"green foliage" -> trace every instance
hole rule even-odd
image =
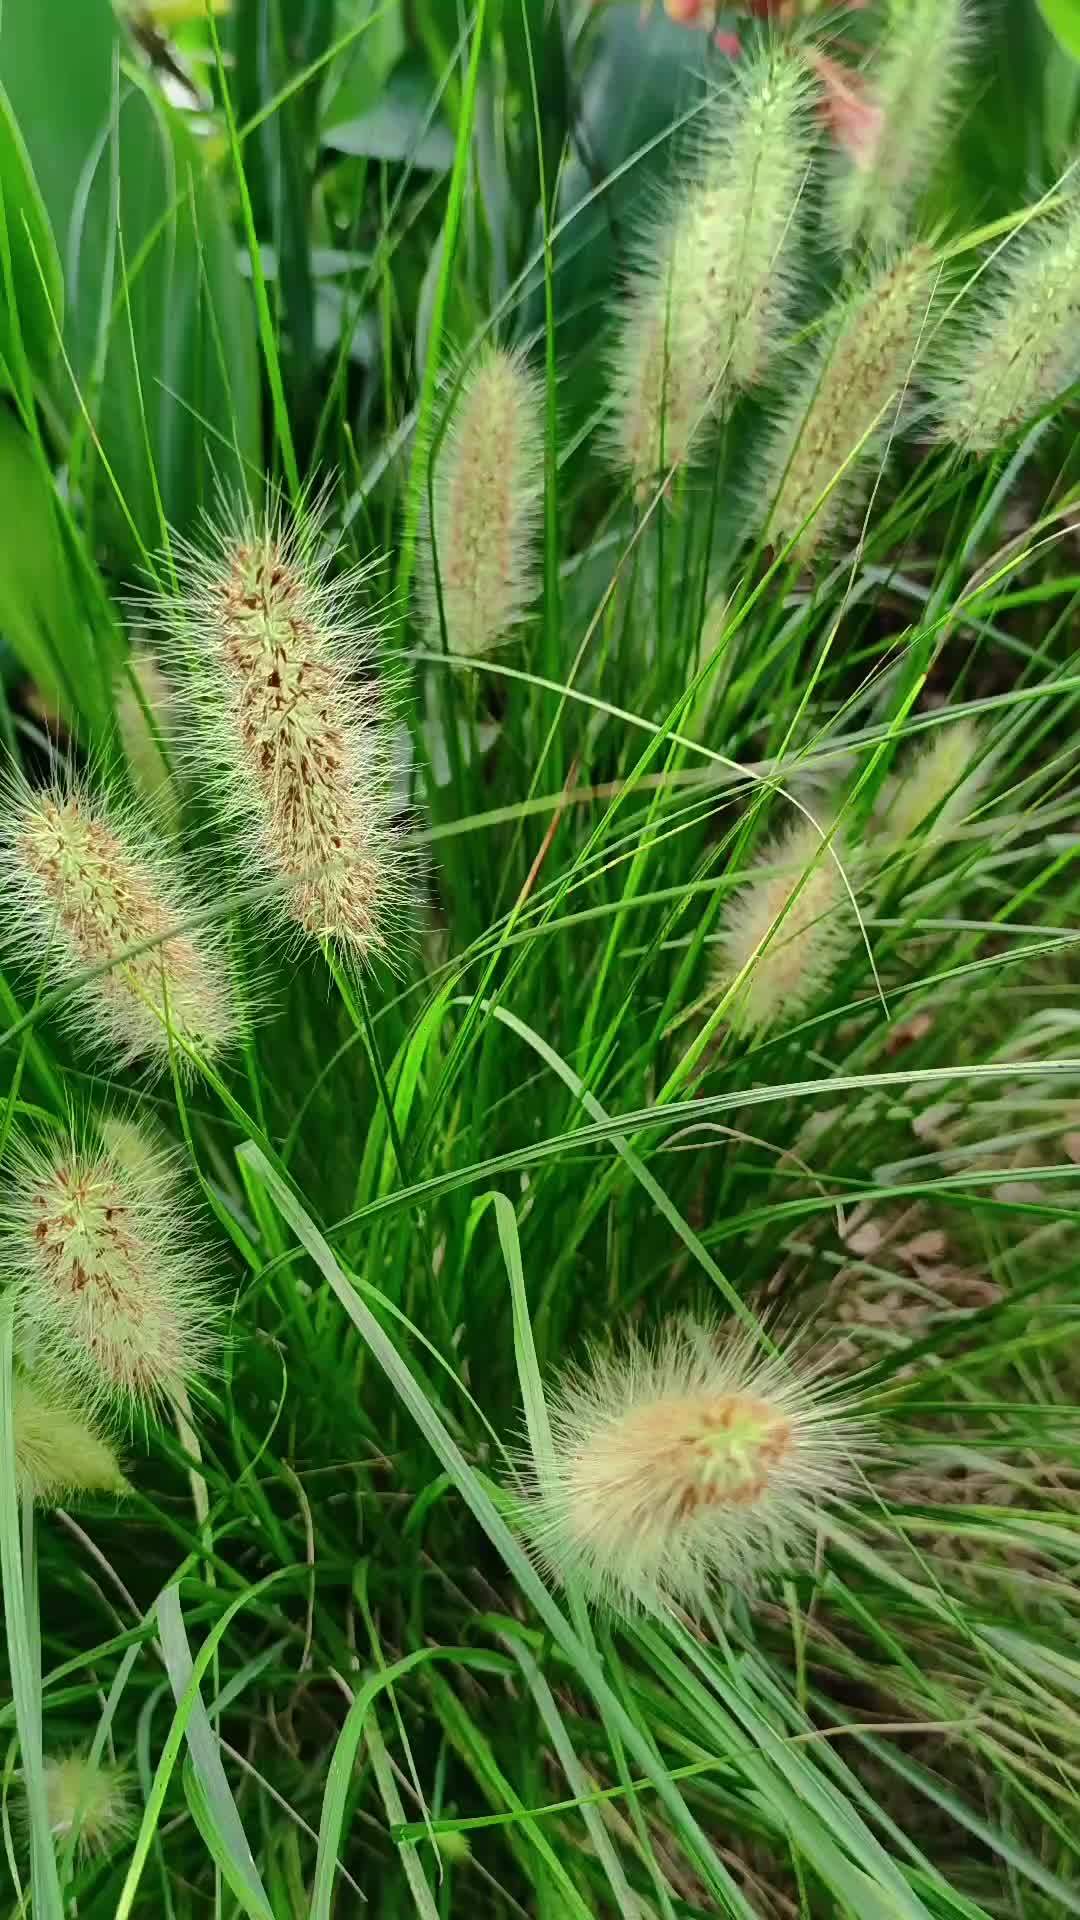
[[[260,465],[259,405],[250,318],[218,185],[184,122],[145,75],[129,64],[110,0],[66,0],[45,11],[32,0],[11,0],[0,21],[0,70],[37,175],[66,279],[65,364],[55,370],[49,393],[67,439],[72,478],[88,492],[88,515],[129,565],[161,545],[165,525],[190,528],[198,507],[212,498],[215,474],[231,483]]]
[[[1080,1911],[1077,1522],[1080,1286],[1077,451],[1068,293],[1046,303],[1061,367],[1000,445],[962,454],[933,437],[942,371],[969,365],[984,303],[1057,214],[1080,123],[1066,7],[982,0],[933,177],[903,215],[928,290],[883,374],[871,299],[855,401],[830,352],[890,263],[837,252],[824,213],[833,157],[818,109],[769,375],[701,421],[699,463],[625,486],[610,461],[611,347],[643,232],[672,218],[705,122],[722,132],[751,49],[773,33],[837,62],[856,105],[892,8],[725,10],[718,39],[637,1],[226,0],[4,0],[0,16],[0,654],[7,838],[23,792],[72,778],[184,880],[180,924],[125,945],[126,885],[109,895],[117,952],[72,957],[79,923],[59,877],[32,940],[4,907],[18,962],[0,973],[0,1210],[25,1228],[0,1267],[0,1546],[8,1685],[0,1688],[6,1912],[85,1920],[603,1915],[793,1920],[1049,1920]],[[652,1335],[686,1312],[765,1348],[803,1342],[876,1433],[843,1502],[821,1507],[811,1550],[706,1596],[698,1618],[623,1616],[549,1580],[530,1553],[521,1461],[565,1444],[552,1378],[614,1335]],[[21,1501],[13,1409],[75,1321],[100,1359],[91,1292],[109,1263],[56,1211],[66,1265],[41,1254],[24,1147],[63,1156],[73,1135],[122,1159],[124,1192],[168,1149],[185,1198],[153,1267],[190,1242],[223,1326],[214,1367],[101,1439],[123,1463],[124,1499],[88,1472],[71,1512]],[[519,355],[535,376],[543,489],[510,633],[480,659],[457,657],[430,573],[429,524],[471,374],[491,345]],[[380,807],[412,892],[408,926],[380,926],[390,963],[362,971],[287,894],[312,877],[267,861],[258,802],[304,808],[316,776],[378,727]],[[268,549],[216,574],[179,615],[218,482],[300,517],[299,554],[349,593],[302,601]],[[128,1772],[131,1828],[54,1832],[48,1766],[67,1755]],[[178,943],[207,941],[244,1016],[209,1060],[169,983]],[[224,672],[195,714],[188,626],[211,611],[230,671],[258,627],[259,715]],[[99,1009],[123,987],[154,1024],[156,1069],[123,1066]],[[783,526],[773,507],[816,404],[813,474]],[[102,1247],[131,1229],[124,1198],[94,1216]],[[24,1308],[31,1259],[51,1300],[63,1326]],[[260,787],[291,739],[306,764]],[[166,799],[146,811],[146,744]],[[205,738],[230,745],[230,790]]]
[[[81,713],[91,727],[106,725],[110,706],[108,683],[102,680],[102,667],[109,657],[106,645],[96,649],[82,606],[71,559],[62,504],[58,500],[44,452],[11,411],[0,410],[0,511],[5,529],[4,551],[0,563],[0,630],[24,670],[30,674],[49,710],[68,720]]]
[[[1076,59],[1080,61],[1080,7],[1075,0],[1038,0],[1039,8],[1048,26],[1064,49]]]
[[[4,237],[0,245],[5,294],[0,330],[0,376],[5,384],[14,384],[23,359],[39,373],[49,362],[63,318],[63,278],[52,232],[39,193],[28,154],[6,94],[0,86],[0,215]]]

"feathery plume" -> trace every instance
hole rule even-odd
[[[122,1493],[127,1485],[112,1446],[84,1413],[40,1392],[25,1378],[15,1379],[13,1402],[14,1449],[17,1479],[24,1497],[46,1506],[78,1492]]]
[[[676,215],[665,241],[654,240],[655,259],[633,275],[623,297],[622,318],[613,349],[611,375],[611,450],[614,463],[630,475],[637,498],[642,499],[659,476],[686,465],[708,420],[711,397],[709,337],[701,302],[702,273],[708,270],[708,237],[720,206],[719,196],[702,188],[692,192]]]
[[[1066,213],[1039,231],[1015,237],[996,264],[985,302],[968,330],[958,329],[935,390],[939,436],[963,450],[989,451],[1050,405],[1080,378],[1080,198],[1076,198]]]
[[[929,743],[910,757],[907,767],[886,783],[874,820],[875,830],[899,846],[917,840],[936,843],[948,837],[952,827],[967,817],[990,769],[988,759],[980,757],[982,742],[977,725],[966,717],[938,728]]]
[[[172,1150],[167,1138],[154,1121],[134,1118],[134,1111],[110,1111],[95,1114],[95,1126],[98,1139],[110,1157],[137,1179],[145,1175],[153,1177],[169,1160]]]
[[[194,753],[215,770],[222,809],[239,832],[245,854],[278,890],[283,912],[292,924],[317,940],[333,942],[362,961],[392,952],[400,912],[408,896],[411,871],[394,800],[394,750],[391,718],[374,669],[374,636],[360,623],[356,598],[367,568],[329,577],[335,549],[325,534],[325,509],[316,501],[294,520],[280,508],[261,518],[250,507],[224,510],[202,550],[178,542],[175,548],[184,577],[180,596],[159,606],[158,617],[193,667]]]
[[[176,1400],[209,1355],[217,1312],[199,1253],[194,1248],[170,1157],[148,1154],[140,1161],[71,1138],[59,1145],[21,1144],[1,1229],[0,1254],[14,1290],[16,1335],[20,1351],[44,1378],[77,1388],[92,1402],[115,1401],[129,1412],[162,1399]]]
[[[464,379],[444,439],[435,454],[433,485],[434,513],[425,524],[423,589],[429,640],[441,646],[440,592],[448,646],[452,652],[474,658],[491,651],[523,616],[536,589],[535,535],[543,498],[543,456],[539,388],[520,354],[489,347]]]
[[[839,156],[830,212],[837,238],[844,247],[860,241],[872,249],[890,248],[904,239],[913,207],[938,158],[959,87],[971,31],[967,0],[893,0],[866,89],[864,127],[868,136]]]
[[[713,977],[713,991],[721,991],[739,981],[726,1017],[735,1030],[746,1035],[769,1028],[782,1018],[793,1020],[816,1004],[856,934],[857,924],[843,875],[844,847],[836,836],[826,845],[825,832],[810,820],[799,819],[759,863],[760,877],[750,880],[728,904]]]
[[[132,1828],[132,1813],[126,1772],[120,1766],[102,1761],[92,1762],[88,1754],[73,1752],[46,1761],[44,1768],[45,1795],[51,1830],[57,1838],[64,1839],[75,1829],[78,1849],[82,1854],[105,1853]]]
[[[116,689],[116,717],[122,745],[136,789],[148,801],[168,831],[174,831],[178,823],[177,797],[168,759],[169,736],[175,721],[173,692],[152,652],[143,645],[132,649],[127,671],[118,678]]]
[[[77,1035],[125,1064],[141,1058],[167,1062],[173,1053],[181,1070],[189,1065],[184,1049],[209,1059],[233,1039],[237,1026],[223,954],[207,929],[183,930],[205,908],[133,813],[111,810],[82,783],[54,784],[35,790],[20,779],[9,786],[0,827],[0,875],[7,905],[5,938],[13,954],[28,968],[47,964],[76,987],[64,1003],[65,1016]]]
[[[730,229],[725,260],[727,279],[723,310],[718,302],[715,316],[720,358],[719,373],[737,389],[749,387],[762,377],[789,311],[794,288],[792,256],[799,231],[799,204],[810,160],[810,138],[807,108],[812,90],[804,63],[777,41],[736,72],[736,97],[713,142],[708,174],[728,197]]]
[[[780,420],[765,455],[761,494],[772,503],[766,534],[775,542],[794,540],[797,556],[807,562],[835,526],[864,473],[880,457],[895,426],[898,408],[913,368],[930,302],[930,250],[918,245],[872,277],[853,298],[840,298],[825,325],[820,349]]]
[[[652,1345],[633,1334],[609,1351],[593,1350],[586,1368],[571,1367],[558,1379],[550,1410],[553,1445],[548,1459],[533,1463],[525,1523],[541,1564],[556,1581],[580,1580],[591,1597],[624,1610],[662,1611],[672,1604],[699,1606],[713,1582],[747,1582],[769,1565],[784,1565],[804,1549],[816,1526],[819,1502],[844,1493],[855,1478],[855,1459],[867,1446],[866,1426],[851,1418],[851,1402],[830,1401],[819,1380],[820,1370],[791,1356],[763,1355],[749,1335],[686,1320],[665,1325]]]
[[[613,355],[612,450],[616,463],[628,472],[640,494],[662,474],[690,460],[710,413],[723,413],[733,392],[752,385],[765,371],[789,306],[792,287],[791,257],[798,230],[798,201],[810,157],[805,107],[809,91],[805,67],[787,50],[775,44],[735,75],[723,120],[706,136],[693,183],[674,199],[645,241],[643,264],[632,279]]]

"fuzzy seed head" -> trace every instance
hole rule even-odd
[[[744,67],[736,67],[737,99],[715,141],[709,164],[709,179],[728,195],[730,226],[727,248],[726,313],[717,305],[715,317],[723,369],[736,390],[752,386],[764,373],[789,313],[795,282],[792,259],[800,233],[800,202],[810,162],[807,110],[811,92],[805,65],[781,43],[774,43]]]
[[[80,1492],[122,1493],[127,1485],[111,1444],[84,1413],[40,1392],[25,1379],[15,1381],[13,1415],[16,1472],[23,1497],[47,1506]]]
[[[898,421],[898,410],[913,374],[931,297],[929,250],[918,245],[890,266],[878,272],[854,299],[840,301],[825,326],[822,344],[806,378],[799,383],[793,401],[780,418],[765,457],[762,493],[773,505],[767,521],[769,537],[776,542],[794,541],[796,555],[807,562],[834,528],[869,468],[879,459]]]
[[[118,680],[116,694],[116,717],[121,740],[135,787],[153,808],[167,830],[175,830],[178,817],[177,799],[168,759],[170,731],[174,723],[174,695],[153,654],[143,646],[133,649],[128,671]]]
[[[989,761],[980,758],[982,742],[976,723],[966,718],[936,729],[930,742],[913,756],[908,767],[886,784],[875,823],[877,829],[899,846],[916,840],[938,842],[947,838],[952,828],[968,816],[989,772]]]
[[[424,543],[424,592],[429,642],[441,646],[440,593],[449,651],[472,658],[491,652],[523,617],[536,590],[535,535],[544,492],[540,394],[520,354],[489,347],[464,380],[447,432],[434,457],[434,525],[426,525]]]
[[[557,1581],[579,1580],[591,1597],[624,1610],[662,1611],[671,1604],[699,1606],[712,1583],[749,1582],[768,1565],[783,1565],[805,1548],[821,1502],[844,1492],[854,1479],[854,1458],[866,1445],[865,1429],[821,1393],[816,1369],[782,1356],[764,1356],[747,1335],[684,1320],[665,1326],[651,1346],[635,1336],[607,1352],[594,1351],[585,1369],[572,1368],[558,1380],[551,1407],[552,1448],[549,1460],[534,1463],[532,1499],[525,1518],[542,1565]]]
[[[971,39],[968,0],[894,0],[866,92],[867,124],[874,132],[853,151],[841,155],[833,187],[831,218],[839,243],[846,247],[860,241],[873,250],[894,247],[905,239],[912,209],[939,156],[963,75],[965,58]]]
[[[170,1150],[164,1135],[159,1132],[154,1123],[136,1119],[123,1111],[109,1111],[96,1115],[96,1127],[99,1140],[112,1160],[124,1168],[135,1178],[160,1178],[163,1166],[167,1166]]]
[[[716,214],[723,218],[722,198],[703,188],[688,195],[665,245],[652,268],[636,274],[630,283],[612,356],[611,452],[616,465],[629,474],[639,499],[669,471],[678,470],[690,460],[707,425],[711,403],[710,336],[700,301],[691,300],[691,289],[700,290],[710,256],[709,236]]]
[[[611,374],[611,452],[615,464],[629,475],[639,500],[665,474],[688,463],[708,422],[711,392],[708,374],[708,337],[702,325],[702,312],[688,302],[687,287],[700,282],[698,231],[707,228],[713,197],[704,192],[689,198],[657,267],[635,274],[624,297],[623,318],[613,348]]]
[[[811,821],[800,819],[760,862],[760,874],[737,893],[727,908],[713,980],[714,992],[726,991],[739,981],[726,1016],[735,1030],[745,1035],[766,1030],[782,1020],[793,1022],[817,1004],[858,929],[844,877],[845,848],[835,835],[826,846],[824,832]]]
[[[74,1829],[77,1833],[78,1850],[84,1854],[108,1852],[114,1843],[132,1829],[132,1812],[126,1772],[120,1766],[104,1762],[93,1763],[86,1754],[74,1752],[47,1760],[44,1769],[45,1792],[51,1830],[58,1839],[65,1839]]]
[[[223,955],[206,929],[186,930],[202,905],[135,817],[116,814],[84,786],[55,784],[36,790],[19,781],[6,796],[0,845],[0,869],[7,903],[6,938],[12,952],[27,968],[39,969],[45,959],[59,978],[80,983],[64,1003],[65,1015],[78,1036],[123,1065],[139,1059],[190,1066],[185,1047],[209,1059],[233,1039],[237,1026]],[[84,980],[89,969],[108,968]]]
[[[130,1414],[163,1399],[176,1399],[208,1356],[217,1315],[199,1256],[193,1249],[169,1159],[148,1153],[141,1164],[122,1159],[104,1147],[82,1146],[72,1139],[59,1146],[23,1146],[3,1224],[2,1257],[14,1289],[17,1345],[42,1376],[94,1402],[114,1403]]]
[[[1080,378],[1080,200],[1066,214],[1047,228],[1014,239],[998,264],[981,313],[952,346],[936,391],[938,430],[943,439],[966,451],[989,451],[1045,409]]]
[[[810,155],[805,111],[808,91],[805,69],[785,50],[774,46],[739,73],[718,128],[707,135],[690,183],[674,196],[645,242],[642,265],[631,282],[614,348],[612,370],[612,455],[642,496],[657,479],[691,460],[711,416],[724,413],[733,393],[762,377],[789,307],[792,285],[791,259],[798,232],[798,202]]]
[[[195,714],[191,752],[199,767],[215,771],[222,809],[240,833],[243,854],[275,886],[287,921],[317,940],[333,942],[360,961],[388,953],[408,891],[408,865],[393,797],[394,753],[391,719],[374,673],[374,640],[356,615],[360,572],[329,578],[334,549],[324,538],[324,513],[317,502],[295,521],[276,511],[263,520],[250,511],[223,513],[220,524],[210,529],[205,551],[180,547],[183,588],[178,600],[159,607],[159,616],[192,667]]]

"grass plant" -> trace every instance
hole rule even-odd
[[[941,8],[949,70],[928,96],[914,4],[756,6],[688,25],[685,6],[434,0],[3,2],[0,39],[0,719],[5,941],[0,987],[0,1559],[4,1616],[1,1912],[23,1920],[453,1919],[1052,1920],[1080,1912],[1080,1172],[1078,527],[1073,173],[1080,132],[1075,39],[1017,0]],[[873,165],[844,148],[834,69],[878,141]],[[701,252],[701,194],[716,195],[725,245]],[[644,378],[645,430],[627,424],[631,374]]]

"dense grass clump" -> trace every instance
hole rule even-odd
[[[633,1920],[1053,1920],[1080,1911],[1077,1535],[1080,1141],[1077,981],[1077,101],[1068,45],[1011,0],[749,8],[384,5],[120,7],[5,0],[0,23],[0,747],[0,875],[0,1540],[7,1688],[0,1810],[9,1912],[42,1920],[627,1917]]]

